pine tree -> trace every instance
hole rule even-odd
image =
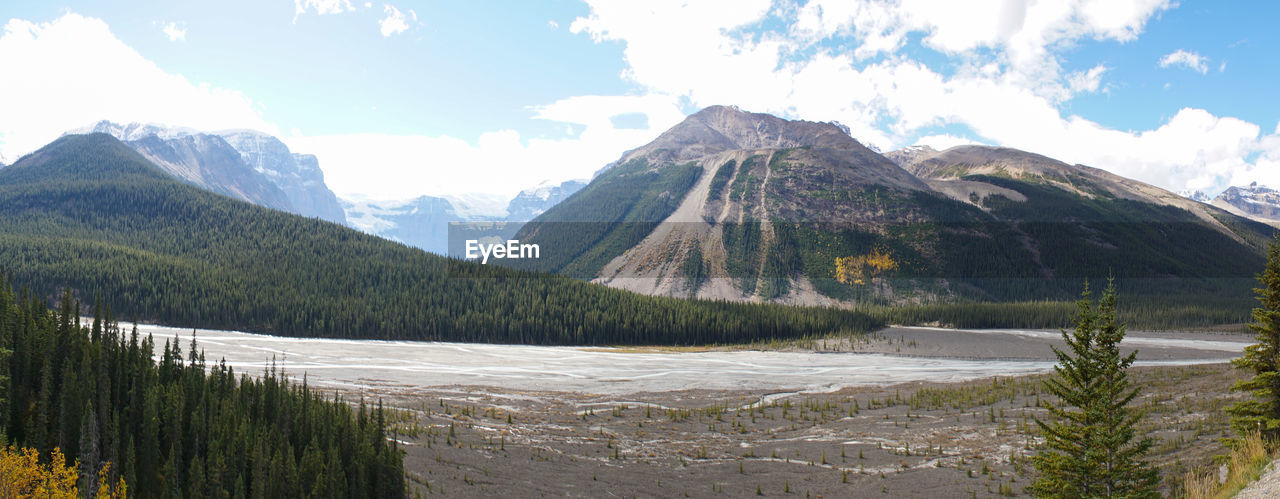
[[[1232,387],[1232,391],[1247,391],[1253,398],[1235,403],[1226,410],[1232,417],[1231,425],[1241,436],[1247,432],[1258,431],[1267,439],[1273,441],[1280,437],[1280,235],[1276,235],[1268,250],[1268,259],[1263,272],[1257,277],[1262,287],[1254,289],[1261,307],[1254,308],[1252,312],[1253,323],[1248,326],[1256,335],[1256,343],[1246,347],[1242,357],[1232,361],[1237,368],[1253,370],[1254,377],[1239,381]]]
[[[1034,419],[1046,439],[1045,448],[1031,459],[1040,474],[1029,490],[1040,497],[1158,497],[1158,473],[1142,459],[1154,442],[1148,437],[1136,439],[1136,426],[1143,413],[1128,406],[1140,391],[1128,381],[1126,370],[1136,359],[1136,351],[1122,356],[1118,347],[1125,334],[1125,325],[1115,323],[1115,285],[1109,284],[1095,311],[1086,284],[1075,319],[1075,331],[1061,331],[1068,351],[1052,348],[1059,361],[1053,376],[1046,381],[1046,388],[1060,400],[1058,406],[1047,401],[1043,404],[1052,416],[1052,423]]]
[[[80,476],[78,484],[80,489],[84,491],[97,491],[99,484],[97,483],[98,473],[101,468],[99,448],[99,434],[96,414],[92,402],[87,402],[80,429],[79,456]]]

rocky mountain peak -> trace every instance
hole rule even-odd
[[[1280,191],[1252,182],[1248,187],[1235,186],[1229,187],[1212,200],[1212,204],[1233,213],[1276,226],[1280,226]]]
[[[937,154],[939,151],[927,145],[914,145],[882,154],[884,156],[898,165],[905,168],[910,165]]]
[[[836,123],[825,123],[784,119],[768,114],[743,111],[735,106],[722,106],[716,105],[700,110],[665,132],[652,142],[623,156],[623,163],[633,158],[646,157],[660,161],[683,162],[730,150],[782,149],[809,146],[839,149],[866,149],[860,143],[848,135],[847,129]]]

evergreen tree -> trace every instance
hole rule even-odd
[[[1232,361],[1237,368],[1253,370],[1254,377],[1239,381],[1232,387],[1232,391],[1246,391],[1253,397],[1236,403],[1227,409],[1232,418],[1232,426],[1240,434],[1253,431],[1261,432],[1264,438],[1273,441],[1280,436],[1280,235],[1276,235],[1268,250],[1268,259],[1263,272],[1257,277],[1262,287],[1254,289],[1260,306],[1252,310],[1253,323],[1248,326],[1256,335],[1256,343],[1246,347],[1242,357]]]
[[[1074,332],[1061,331],[1068,351],[1052,348],[1059,361],[1053,376],[1046,381],[1046,388],[1060,400],[1058,404],[1044,402],[1053,420],[1049,422],[1034,419],[1046,438],[1045,448],[1031,459],[1040,474],[1029,490],[1041,497],[1158,497],[1158,473],[1142,459],[1154,442],[1149,438],[1136,438],[1136,426],[1143,413],[1128,406],[1140,391],[1129,383],[1126,371],[1136,358],[1136,351],[1122,356],[1118,347],[1125,334],[1125,325],[1116,323],[1115,310],[1116,296],[1113,284],[1109,285],[1095,311],[1086,282],[1074,322]]]
[[[97,419],[92,402],[87,402],[80,430],[79,457],[80,475],[78,485],[81,491],[98,491],[99,484],[97,483],[98,473],[101,468],[99,448],[100,437],[97,425]]]

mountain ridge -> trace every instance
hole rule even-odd
[[[1106,278],[1107,261],[1124,268],[1124,278],[1239,278],[1251,276],[1267,240],[1260,227],[1225,211],[1098,168],[1070,164],[1030,152],[987,146],[958,146],[941,151],[920,147],[880,154],[849,137],[837,124],[794,121],[715,105],[690,116],[649,143],[627,152],[576,194],[524,226],[518,237],[553,249],[557,254],[522,267],[562,273],[645,294],[818,305],[885,299],[892,303],[957,299],[960,295],[993,300],[1016,296],[1027,285],[1042,297],[1058,299],[1080,277]],[[861,287],[836,282],[836,260],[884,250],[899,260],[892,278]],[[1232,262],[1222,262],[1220,251],[1234,255]]]
[[[230,130],[204,132],[189,128],[139,123],[120,124],[104,120],[91,125],[70,131],[68,135],[83,133],[106,133],[124,142],[162,169],[192,185],[271,208],[345,224],[345,215],[336,197],[326,184],[314,155],[292,153],[278,138],[252,130]]]
[[[273,210],[195,187],[174,177],[110,134],[66,135],[0,171],[0,266],[12,275],[14,285],[29,287],[33,296],[52,299],[68,288],[82,304],[106,296],[117,316],[187,327],[240,330],[295,336],[561,344],[681,344],[739,342],[867,329],[877,323],[865,314],[819,309],[799,309],[688,301],[637,295],[557,276],[521,273],[437,256],[323,220]]]

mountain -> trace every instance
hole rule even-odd
[[[69,132],[78,134],[91,133],[106,133],[118,138],[165,171],[191,185],[263,206],[286,211],[293,211],[293,207],[284,192],[262,174],[243,162],[238,151],[219,136],[184,128],[172,128],[149,124],[132,123],[123,125],[101,120],[94,125]]]
[[[1068,164],[1028,152],[984,146],[961,146],[942,151],[920,146],[882,155],[860,144],[836,124],[788,120],[717,105],[695,113],[648,144],[628,152],[577,193],[536,218],[517,234],[522,243],[538,243],[545,253],[539,260],[503,262],[520,268],[559,273],[648,294],[818,305],[871,301],[907,303],[924,301],[1062,299],[1077,295],[1081,280],[1116,277],[1136,291],[1153,294],[1196,281],[1247,280],[1262,264],[1267,231],[1261,225],[1149,185],[1086,166]]]
[[[90,126],[72,131],[68,134],[106,133],[124,142],[155,164],[176,177],[192,185],[259,205],[339,223],[345,223],[345,215],[336,197],[324,182],[323,175],[314,156],[293,153],[277,138],[256,131],[236,130],[208,133],[191,129],[138,123],[118,124],[108,121],[102,121]]]
[[[1258,185],[1255,181],[1247,187],[1230,187],[1213,199],[1211,204],[1235,214],[1262,222],[1272,226],[1280,227],[1280,192],[1273,189]]]
[[[0,263],[16,285],[29,288],[34,296],[51,299],[68,288],[83,305],[105,298],[116,316],[175,325],[256,331],[281,335],[556,344],[725,343],[868,329],[877,323],[865,314],[829,310],[689,301],[637,295],[560,277],[517,272],[444,258],[328,222],[261,207],[182,183],[109,134],[67,135],[0,171]]]
[[[516,222],[526,222],[533,219],[586,186],[586,182],[579,180],[571,180],[556,184],[547,182],[535,187],[519,192],[508,204],[506,210],[506,220]]]
[[[335,194],[325,184],[323,174],[314,155],[292,153],[284,143],[274,136],[250,130],[230,130],[217,133],[239,152],[244,162],[252,168],[261,173],[284,192],[293,207],[293,212],[342,224],[346,222],[345,213]]]
[[[585,182],[573,180],[555,184],[547,183],[522,191],[509,201],[503,214],[495,213],[493,197],[489,196],[456,196],[442,197],[424,196],[409,200],[391,201],[341,200],[349,225],[364,232],[393,240],[434,253],[462,255],[456,252],[450,253],[449,242],[450,224],[477,223],[499,228],[496,233],[503,239],[514,235],[522,223],[532,219],[585,186]],[[502,222],[495,225],[489,223]]]
[[[900,149],[888,152],[883,154],[889,160],[902,167],[906,166],[938,153],[939,152],[926,144],[921,146],[910,146]]]
[[[1202,203],[1210,203],[1211,199],[1204,192],[1197,190],[1185,190],[1177,192],[1177,194],[1183,197]]]
[[[471,221],[460,215],[448,199],[438,197],[424,196],[412,200],[386,202],[342,200],[349,225],[364,232],[396,241],[437,254],[447,254],[448,230],[451,223]]]

